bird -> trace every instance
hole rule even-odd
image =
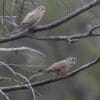
[[[27,14],[26,15],[23,19],[21,23],[18,25],[17,26],[14,31],[11,32],[11,34],[14,34],[25,31],[26,30],[32,28],[30,27],[34,28],[41,20],[46,10],[44,6],[41,5],[35,8],[35,9],[31,11]]]
[[[45,69],[42,69],[38,71],[41,73],[47,73],[51,72],[55,75],[58,76],[62,76],[66,75],[66,74],[73,66],[73,64],[74,66],[76,62],[76,58],[74,57],[69,57],[67,58],[66,58],[55,63],[51,65]]]
[[[56,77],[58,77],[66,75],[69,70],[73,67],[73,64],[74,66],[76,62],[76,58],[74,57],[70,57],[66,58],[57,62],[56,62],[53,64],[44,69],[42,69],[38,70],[38,73],[34,75],[32,75],[29,79],[30,82],[32,79],[42,75],[46,73],[52,72]],[[25,84],[26,84],[26,82],[22,83]]]
[[[39,6],[35,8],[35,9],[31,11],[27,14],[26,15],[23,19],[19,26],[19,28],[23,28],[24,29],[28,28],[32,26],[36,26],[41,20],[46,10],[44,6]]]

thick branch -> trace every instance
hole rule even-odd
[[[46,85],[52,83],[62,80],[72,77],[85,69],[86,69],[93,66],[94,65],[98,63],[100,63],[100,57],[97,57],[96,59],[84,65],[73,71],[69,73],[65,76],[57,78],[50,79],[44,80],[30,84],[33,86],[31,87],[37,87]],[[25,84],[21,85],[17,85],[15,86],[3,87],[1,88],[3,92],[7,92],[19,90],[23,89],[27,89],[28,85],[29,84]]]
[[[27,32],[18,32],[20,33],[11,34],[7,36],[0,36],[0,43],[8,42],[11,41],[19,39],[24,37],[26,33]]]

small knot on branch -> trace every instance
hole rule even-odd
[[[80,39],[72,39],[70,38],[72,37],[68,36],[68,43],[70,44],[76,42],[80,41],[78,40]]]

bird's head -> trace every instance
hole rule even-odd
[[[76,63],[76,61],[77,61],[75,57],[69,57],[66,59],[69,63],[70,61],[70,65],[71,63],[72,65]]]
[[[39,10],[39,11],[44,13],[46,10],[44,6],[39,6],[35,9]]]

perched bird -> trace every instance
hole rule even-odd
[[[19,24],[16,28],[11,34],[15,34],[19,32],[23,31],[33,26],[33,27],[40,22],[45,12],[46,11],[44,6],[37,6],[39,7],[35,8],[36,9],[32,11],[27,14],[20,24],[20,26]]]
[[[26,28],[31,27],[29,26],[34,26],[40,22],[45,12],[46,11],[44,6],[37,6],[39,7],[35,8],[36,9],[28,13],[22,21],[20,25],[19,26],[19,27]]]
[[[47,68],[45,69],[39,70],[39,72],[44,73],[52,72],[57,76],[63,76],[64,75],[69,71],[72,66],[73,68],[73,66],[76,62],[76,58],[74,57],[70,57],[65,59],[64,59],[53,64]]]
[[[66,74],[73,66],[76,62],[76,58],[74,57],[69,57],[67,58],[62,60],[55,63],[48,67],[49,68],[39,70],[39,73],[36,74],[31,76],[29,79],[30,82],[32,79],[37,77],[46,73],[52,72],[53,73],[57,76],[62,76],[66,75]],[[26,84],[26,82],[23,83]]]

